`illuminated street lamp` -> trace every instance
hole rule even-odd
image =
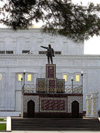
[[[22,95],[21,98],[22,98],[22,100],[21,100],[22,102],[21,103],[22,103],[22,105],[21,105],[21,116],[23,118],[23,95],[24,95],[24,86],[25,86],[25,72],[26,72],[26,70],[24,70],[24,72],[23,72],[23,77],[21,78],[21,82],[24,80],[23,85],[22,85]],[[22,84],[22,83],[21,83]]]
[[[73,77],[71,77],[72,85],[72,94],[73,92]]]
[[[2,74],[0,72],[0,80],[2,80]]]
[[[25,74],[26,70],[24,70],[23,77],[24,82],[23,85],[23,89],[25,85]]]
[[[0,72],[0,80],[2,80],[2,74]],[[0,97],[1,95],[1,85],[0,87]],[[1,103],[1,98],[0,101]],[[0,105],[1,105],[1,104],[0,103]],[[0,107],[0,109],[1,109],[1,108]]]
[[[82,85],[81,84],[82,88],[82,94],[83,92],[83,71],[81,71],[81,75]]]

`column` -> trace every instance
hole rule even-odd
[[[86,117],[90,117],[91,111],[91,95],[89,94],[90,95],[86,95]]]
[[[99,92],[91,92],[91,100],[92,106],[91,113],[91,117],[98,117],[98,95],[97,97],[98,93]]]

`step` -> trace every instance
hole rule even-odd
[[[17,119],[19,118],[15,119],[12,118],[12,130],[89,130],[100,131],[100,124],[98,120],[96,119],[75,119],[59,118],[31,118]]]

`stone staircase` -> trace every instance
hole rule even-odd
[[[38,130],[45,131],[59,131],[63,130],[62,131],[70,130],[74,130],[78,131],[76,130],[85,131],[100,131],[100,121],[99,123],[98,119],[86,119],[76,118],[78,119],[72,118],[22,118],[24,119],[20,118],[12,118],[12,130],[31,130],[36,131],[34,130],[40,131]]]

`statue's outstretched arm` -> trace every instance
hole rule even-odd
[[[43,48],[48,49],[48,47],[40,46]]]

